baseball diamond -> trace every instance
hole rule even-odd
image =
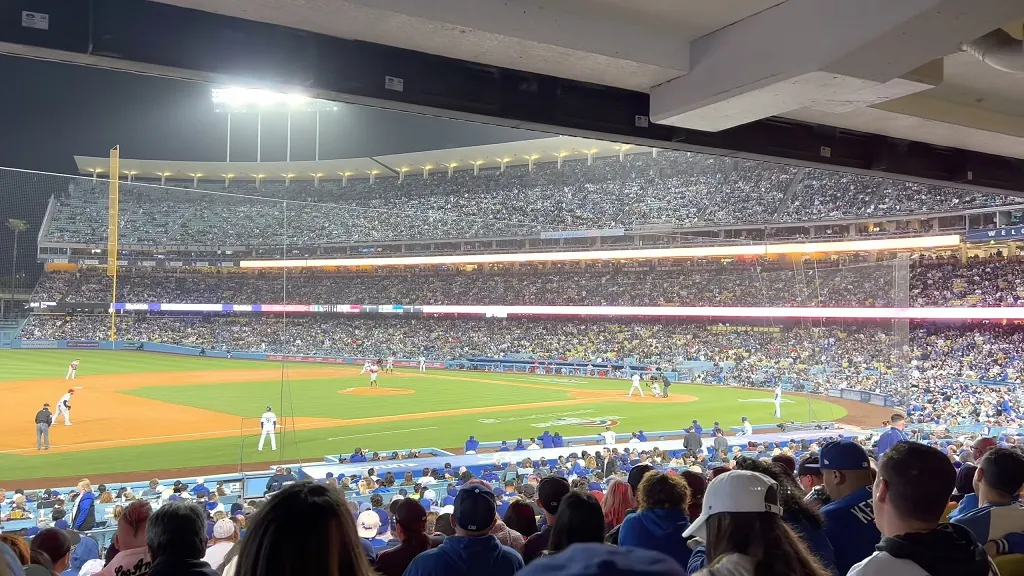
[[[0,352],[0,393],[9,405],[32,406],[60,396],[65,387],[62,371],[71,357],[81,357],[72,427],[54,427],[49,452],[35,451],[31,429],[16,418],[0,422],[0,480],[122,473],[131,476],[171,468],[219,467],[229,472],[238,468],[239,442],[245,439],[253,448],[243,452],[246,467],[278,461],[318,460],[326,454],[349,453],[355,445],[382,452],[409,446],[458,447],[471,435],[486,441],[522,436],[548,422],[566,435],[593,435],[614,422],[631,429],[664,430],[684,428],[692,420],[737,425],[740,412],[758,424],[773,424],[771,392],[684,384],[675,385],[668,399],[627,397],[628,381],[599,378],[573,378],[575,386],[567,387],[522,375],[437,371],[421,373],[410,367],[379,378],[381,388],[370,389],[355,367],[315,366],[229,359],[187,357],[132,351],[4,350]],[[869,405],[799,398],[791,409],[806,417],[808,409],[823,419],[857,422],[858,414],[843,407],[853,404],[870,413]],[[250,417],[260,414],[269,402],[285,421],[278,439],[279,453],[255,451],[260,423]],[[763,396],[765,404],[743,403]],[[553,416],[561,411],[579,418]],[[250,418],[242,431],[239,426],[245,416]],[[287,391],[282,404],[282,377]]]

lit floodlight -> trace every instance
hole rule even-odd
[[[312,98],[301,94],[289,93],[282,93],[261,89],[237,87],[214,88],[211,94],[212,100],[218,111],[227,112],[288,112],[334,110],[338,109],[336,103]]]

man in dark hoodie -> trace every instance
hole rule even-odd
[[[949,460],[941,451],[923,444],[900,441],[889,448],[878,465],[878,472],[873,488],[873,506],[876,523],[883,537],[873,554],[850,569],[848,576],[877,576],[897,574],[901,576],[993,576],[998,574],[983,547],[978,544],[970,530],[957,524],[940,524],[956,479],[956,473]]]
[[[405,571],[403,576],[511,576],[524,567],[523,559],[515,550],[501,544],[496,537],[489,533],[497,519],[495,496],[485,485],[471,484],[459,490],[455,500],[451,521],[456,535],[447,537],[440,546],[423,552],[414,558]]]
[[[150,516],[147,526],[147,534],[146,541],[152,561],[148,576],[217,576],[217,572],[211,568],[209,564],[202,560],[207,549],[206,522],[204,511],[194,504],[174,500],[163,505]]]

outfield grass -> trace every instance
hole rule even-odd
[[[338,370],[334,368],[291,364],[284,366],[284,386],[280,376],[252,381],[170,386],[149,386],[142,374],[194,371],[261,370],[280,368],[280,363],[173,356],[141,352],[45,350],[0,351],[0,393],[22,385],[18,380],[63,378],[69,361],[81,356],[83,375],[140,374],[139,383],[124,394],[240,416],[257,418],[270,403],[279,416],[330,418],[344,421],[372,417],[397,417],[394,422],[358,423],[286,432],[278,438],[279,453],[255,452],[255,439],[247,439],[243,459],[250,469],[254,462],[321,460],[325,454],[349,453],[355,445],[380,452],[417,447],[459,448],[470,433],[482,441],[530,437],[546,429],[559,430],[564,436],[595,435],[604,429],[578,421],[556,423],[559,418],[619,421],[616,431],[684,429],[694,417],[707,427],[717,420],[727,427],[738,424],[743,414],[756,424],[775,422],[770,392],[681,384],[671,387],[672,396],[691,395],[700,399],[692,403],[624,402],[629,382],[598,379],[438,371],[422,376],[410,369],[397,376],[380,375],[382,386],[413,390],[413,394],[380,397],[339,394],[339,390],[366,386],[366,378],[350,371],[327,378],[288,378],[292,370]],[[230,437],[196,440],[186,439],[139,446],[104,447],[60,453],[0,454],[0,480],[111,473],[215,465],[236,465],[240,458],[240,440],[236,433]],[[806,420],[810,409],[815,419],[835,419],[846,415],[845,409],[825,401],[794,398],[795,402],[784,404],[783,413],[788,419]],[[569,404],[506,410],[507,406],[572,401],[574,391],[621,390],[623,396]],[[5,410],[17,423],[30,422],[34,406]],[[139,438],[148,436],[145,430],[111,430],[112,437]],[[433,416],[428,413],[469,408],[472,412]],[[76,421],[88,419],[89,414],[76,414]]]

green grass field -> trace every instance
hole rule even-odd
[[[381,396],[338,394],[341,390],[366,387],[367,378],[351,368],[175,356],[138,352],[54,350],[1,350],[0,355],[0,398],[4,398],[6,420],[0,424],[0,438],[29,434],[33,415],[42,401],[56,403],[68,363],[77,356],[83,359],[78,381],[83,387],[81,398],[110,381],[127,382],[106,393],[103,406],[91,406],[76,397],[75,426],[65,430],[55,426],[54,452],[37,453],[33,445],[16,447],[0,440],[0,481],[92,475],[102,478],[121,473],[219,465],[238,466],[241,446],[238,431],[221,437],[195,439],[186,425],[180,429],[181,437],[167,438],[167,430],[147,430],[146,424],[121,423],[118,405],[152,401],[164,418],[178,410],[196,415],[198,408],[238,428],[241,417],[257,418],[269,403],[281,417],[333,419],[323,427],[287,431],[278,437],[278,452],[256,452],[256,438],[246,439],[243,461],[247,470],[275,462],[320,461],[325,454],[349,453],[356,445],[374,451],[428,447],[457,448],[472,434],[482,441],[527,438],[546,429],[558,430],[565,436],[596,435],[603,420],[618,420],[617,432],[674,430],[686,427],[694,417],[707,426],[717,420],[725,426],[737,425],[742,414],[756,424],[774,423],[771,392],[680,384],[671,388],[672,397],[693,396],[696,402],[632,401],[624,396],[630,385],[625,381],[571,377],[432,371],[422,376],[407,368],[395,376],[380,375],[381,386],[412,391],[403,395]],[[830,419],[846,416],[846,410],[830,402],[793,397],[783,407],[787,419]],[[136,445],[108,445],[104,433],[112,440],[160,438]],[[180,384],[174,378],[201,374],[205,382]],[[390,418],[383,422],[357,422],[372,417]],[[523,409],[509,409],[522,404],[542,404]],[[228,381],[217,382],[219,373]]]

